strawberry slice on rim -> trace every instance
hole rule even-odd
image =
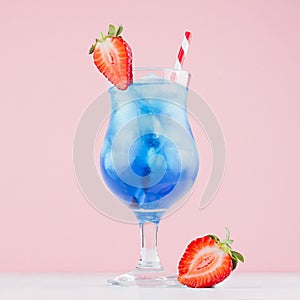
[[[122,24],[117,27],[113,25],[109,25],[108,35],[104,35],[101,31],[101,38],[96,40],[95,44],[91,46],[89,53],[93,55],[94,62],[99,71],[113,84],[120,90],[126,90],[128,86],[132,83],[132,51],[130,47],[126,42],[120,35],[123,29]]]
[[[226,227],[226,239],[221,242],[219,238],[214,235],[209,235],[193,240],[187,247],[179,263],[178,269],[179,273],[178,277],[178,281],[183,284],[194,288],[207,287],[211,287],[221,282],[231,274],[231,273],[236,267],[238,261],[244,262],[243,256],[237,252],[232,250],[231,245],[233,241],[229,237],[229,231]]]

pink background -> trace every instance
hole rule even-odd
[[[0,69],[1,83],[1,144],[0,271],[119,271],[131,269],[138,260],[138,227],[110,220],[91,207],[79,191],[73,171],[72,154],[73,137],[79,118],[89,103],[106,88],[106,83],[94,67],[88,50],[95,37],[111,23],[125,25],[124,35],[134,51],[134,66],[173,66],[183,32],[188,28],[193,34],[193,41],[185,66],[192,74],[191,88],[205,98],[220,120],[226,137],[227,167],[222,187],[213,202],[204,210],[197,209],[199,197],[196,195],[176,213],[165,219],[160,228],[159,247],[161,258],[165,266],[174,269],[185,246],[194,237],[208,233],[224,234],[224,226],[230,227],[235,248],[245,254],[246,263],[239,266],[238,271],[300,271],[299,178],[300,60],[300,0],[183,1],[185,8],[175,1],[91,1],[18,1],[1,1],[0,17],[1,59]]]

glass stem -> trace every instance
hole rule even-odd
[[[149,222],[139,223],[140,229],[140,259],[137,265],[137,269],[148,269],[163,270],[163,267],[161,265],[157,250],[157,241],[158,223]]]

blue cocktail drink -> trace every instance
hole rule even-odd
[[[160,220],[167,210],[185,196],[193,185],[197,176],[199,165],[198,153],[189,123],[186,106],[188,91],[188,86],[190,75],[185,70],[157,69],[136,69],[133,73],[133,82],[125,90],[121,90],[114,86],[109,89],[111,112],[109,121],[100,156],[100,165],[102,177],[109,190],[128,206],[135,215],[140,225],[141,241],[140,259],[134,271],[118,276],[109,283],[128,286],[135,285],[177,285],[177,279],[166,276],[160,262],[157,251],[157,231]]]
[[[186,104],[188,89],[186,84],[182,85],[171,79],[171,75],[176,78],[176,73],[169,72],[168,78],[160,76],[161,70],[156,70],[147,74],[147,76],[134,81],[125,91],[119,90],[115,87],[110,88],[111,112],[110,119],[102,149],[100,162],[102,176],[109,189],[135,213],[140,223],[149,222],[158,223],[166,210],[185,195],[191,188],[196,178],[198,170],[198,156],[193,136],[188,121],[186,109]]]

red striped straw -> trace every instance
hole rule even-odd
[[[185,31],[184,37],[178,54],[177,57],[175,64],[174,69],[181,69],[184,62],[185,58],[187,54],[191,39],[191,32],[187,31]]]

